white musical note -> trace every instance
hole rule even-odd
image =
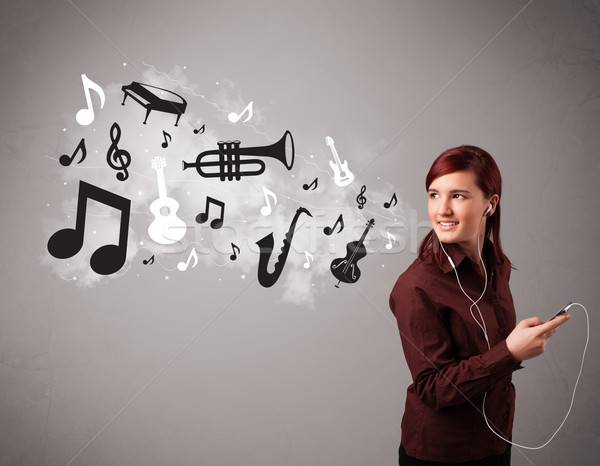
[[[242,122],[245,123],[251,119],[253,115],[253,102],[251,101],[244,109],[239,115],[234,112],[229,113],[228,117],[229,121],[233,123],[237,123],[245,112],[249,112],[247,118]]]
[[[76,115],[76,120],[81,126],[86,126],[93,122],[95,117],[90,93],[90,89],[94,90],[100,97],[100,108],[103,108],[105,101],[105,95],[103,89],[96,83],[91,80],[84,74],[81,75],[86,100],[87,108],[83,108],[78,111]]]
[[[188,258],[187,262],[179,262],[177,266],[178,270],[183,271],[181,272],[186,271],[192,258],[194,259],[194,264],[193,262],[192,268],[193,268],[197,265],[198,261],[198,257],[195,248],[192,248],[192,250]]]
[[[307,259],[307,261],[308,262],[304,263],[304,268],[307,269],[310,267],[310,262],[309,258],[313,260],[314,262],[314,259],[312,255],[309,252],[305,251],[305,255]]]
[[[261,209],[261,213],[263,216],[267,216],[271,214],[272,212],[272,208],[269,200],[269,196],[273,198],[274,204],[275,206],[277,203],[277,197],[274,193],[263,186],[263,190],[267,205],[262,207]]]
[[[386,249],[390,250],[393,246],[392,241],[395,242],[396,242],[396,239],[391,233],[387,232],[388,240],[389,238],[389,242],[390,243],[386,244]]]

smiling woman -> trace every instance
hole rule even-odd
[[[510,464],[510,450],[515,404],[515,390],[511,380],[513,371],[521,368],[520,361],[542,354],[548,340],[570,316],[566,315],[545,323],[536,317],[524,320],[517,325],[513,301],[509,286],[511,263],[502,251],[500,240],[500,218],[501,176],[495,161],[485,150],[472,146],[461,146],[444,152],[434,162],[426,178],[429,217],[433,227],[420,246],[418,259],[398,278],[390,296],[390,307],[397,318],[404,354],[414,382],[407,389],[399,458],[399,465],[467,464],[471,466],[506,466]]]

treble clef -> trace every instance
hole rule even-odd
[[[358,203],[358,207],[359,209],[363,209],[366,202],[366,198],[363,194],[365,193],[366,189],[366,185],[363,185],[359,194],[356,199]]]
[[[110,136],[112,143],[109,148],[107,154],[107,163],[112,169],[120,171],[116,176],[118,180],[125,181],[129,175],[127,169],[131,162],[131,156],[127,150],[119,149],[117,145],[120,140],[121,132],[119,125],[115,122],[111,127],[110,132]]]

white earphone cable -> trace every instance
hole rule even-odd
[[[583,370],[584,361],[589,341],[589,315],[587,310],[581,303],[572,303],[571,306],[578,305],[585,311],[587,325],[586,338],[586,342],[584,348],[579,372],[575,384],[570,404],[566,414],[562,422],[554,433],[544,444],[534,447],[526,446],[513,442],[497,432],[493,429],[488,420],[485,410],[485,403],[488,392],[485,392],[482,405],[482,411],[487,426],[495,435],[516,447],[533,450],[541,449],[550,443],[564,425],[573,407],[576,390]],[[484,318],[477,304],[483,297],[487,289],[487,271],[481,254],[480,241],[480,230],[483,217],[480,222],[477,236],[478,240],[477,245],[481,264],[484,270],[485,282],[483,291],[477,300],[473,300],[465,291],[460,281],[456,267],[444,247],[442,242],[438,240],[443,251],[452,266],[456,276],[458,284],[462,292],[472,303],[469,309],[472,317],[483,332],[488,348],[491,349],[490,343],[488,337]],[[481,323],[476,319],[473,313],[473,307],[477,308],[479,315],[481,319]]]

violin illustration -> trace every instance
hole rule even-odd
[[[374,226],[374,219],[371,219],[367,224],[365,229],[361,237],[358,241],[351,242],[347,244],[347,249],[346,256],[342,258],[337,258],[332,261],[330,268],[332,273],[339,281],[335,286],[339,288],[339,282],[354,283],[360,278],[360,271],[357,265],[358,261],[367,255],[367,251],[363,243],[368,231]]]

